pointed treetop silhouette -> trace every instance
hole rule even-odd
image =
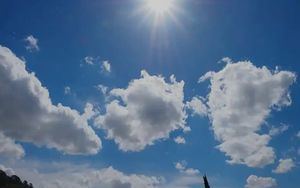
[[[208,182],[207,177],[206,175],[203,176],[204,184],[205,188],[210,188],[210,186]]]

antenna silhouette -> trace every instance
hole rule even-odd
[[[208,182],[206,174],[203,176],[204,184],[205,188],[210,188],[210,186]]]

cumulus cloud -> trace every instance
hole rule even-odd
[[[281,159],[279,160],[279,164],[275,170],[273,170],[274,173],[281,174],[286,173],[292,170],[295,166],[295,164],[293,160],[289,158],[287,159]]]
[[[125,173],[112,167],[102,168],[96,168],[86,164],[77,164],[54,162],[47,163],[35,161],[28,161],[22,160],[15,164],[7,165],[12,168],[8,168],[0,164],[0,169],[9,170],[16,174],[21,178],[33,183],[34,187],[45,188],[80,188],[84,187],[93,188],[97,188],[101,187],[108,188],[181,188],[189,188],[195,186],[200,187],[203,183],[202,178],[199,173],[183,172],[178,175],[172,176],[167,179],[161,176],[154,176],[135,173]]]
[[[7,137],[13,140],[32,143],[38,146],[45,146],[49,148],[54,148],[68,154],[96,154],[101,148],[101,141],[90,126],[88,124],[86,117],[81,115],[78,111],[72,109],[61,104],[54,105],[50,99],[48,90],[45,88],[34,74],[27,71],[24,62],[15,56],[8,48],[0,46],[0,119],[0,132]]]
[[[84,187],[93,188],[97,188],[101,187],[108,188],[139,188],[143,187],[148,188],[152,188],[157,187],[162,184],[162,180],[160,177],[148,176],[137,174],[126,174],[112,167],[97,169],[90,167],[86,165],[76,165],[65,163],[54,163],[48,164],[38,163],[34,163],[29,161],[27,165],[20,165],[14,169],[17,175],[26,180],[33,183],[34,187],[45,188],[80,188]]]
[[[186,175],[192,176],[197,175],[201,174],[200,173],[198,169],[191,168],[187,168],[187,162],[185,161],[181,161],[176,163],[175,164],[175,168],[181,172],[182,173]]]
[[[193,115],[197,114],[198,115],[202,116],[206,116],[208,112],[207,109],[207,105],[206,107],[204,100],[205,102],[205,99],[201,97],[193,97],[192,100],[186,103],[186,107],[191,110],[192,110]]]
[[[184,188],[197,187],[201,187],[203,184],[203,180],[200,174],[199,170],[192,168],[187,168],[187,162],[185,161],[175,162],[175,167],[180,173],[180,175],[175,177],[172,181],[166,183],[162,186],[159,187],[162,188]]]
[[[102,62],[102,66],[100,67],[102,67],[102,71],[109,73],[111,72],[111,65],[108,60],[106,60]]]
[[[145,71],[141,71],[141,78],[133,80],[130,82],[128,87],[124,89],[114,89],[110,91],[110,95],[115,97],[115,99],[106,105],[106,112],[104,115],[100,116],[95,119],[95,125],[100,128],[104,129],[107,133],[107,138],[112,139],[118,144],[120,149],[124,151],[139,151],[144,149],[148,145],[152,145],[156,140],[169,138],[170,131],[171,132],[178,129],[186,129],[185,122],[186,116],[183,103],[184,95],[183,91],[184,81],[178,82],[172,76],[170,83],[166,82],[164,78],[160,76],[151,76]]]
[[[186,142],[185,138],[180,136],[176,136],[178,137],[174,138],[174,141],[178,144],[185,144]]]
[[[230,158],[229,163],[234,164],[244,164],[250,167],[261,167],[274,162],[275,154],[272,147],[267,146],[271,138],[269,134],[259,134],[261,127],[270,113],[273,109],[280,110],[282,107],[291,105],[291,99],[289,93],[289,87],[296,81],[296,75],[288,71],[272,71],[265,67],[257,67],[247,60],[242,62],[228,63],[220,72],[209,72],[200,78],[199,83],[209,78],[210,82],[210,92],[207,97],[207,103],[209,115],[214,133],[217,140],[221,142],[218,148]]]
[[[27,43],[25,47],[28,51],[32,52],[35,51],[39,51],[38,40],[38,39],[31,35],[28,36],[23,40]]]
[[[25,154],[25,152],[23,148],[20,144],[16,144],[15,141],[10,138],[6,137],[3,133],[0,132],[0,155],[3,157],[10,158],[14,158],[18,159],[22,158]]]
[[[247,180],[247,185],[246,183],[245,188],[276,188],[277,186],[277,184],[276,180],[270,177],[259,177],[254,175],[250,175]]]

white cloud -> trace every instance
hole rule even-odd
[[[277,183],[275,179],[270,177],[258,177],[254,175],[250,175],[247,180],[247,185],[246,183],[245,188],[275,188],[277,187]]]
[[[286,173],[292,170],[295,166],[295,164],[293,160],[289,158],[287,159],[281,159],[279,160],[279,164],[275,170],[273,170],[274,173],[281,174]]]
[[[232,59],[228,57],[224,57],[218,62],[221,63],[223,62],[224,63],[230,64],[228,63],[233,63]]]
[[[64,94],[67,95],[71,93],[71,88],[69,86],[65,86],[67,87],[64,87]]]
[[[45,146],[49,148],[54,148],[68,154],[96,154],[101,148],[101,141],[89,125],[85,116],[80,115],[77,111],[62,105],[63,104],[54,105],[50,99],[48,90],[45,88],[34,74],[27,71],[25,67],[25,63],[14,55],[8,48],[0,46],[0,107],[0,132],[7,137],[13,140],[32,143],[39,146]]]
[[[108,60],[106,60],[102,62],[102,66],[100,67],[102,67],[102,71],[109,73],[111,72],[111,65]]]
[[[153,145],[156,140],[168,138],[170,132],[179,129],[185,129],[185,122],[186,116],[183,103],[184,95],[183,91],[184,81],[178,82],[173,78],[168,84],[162,76],[151,76],[146,71],[142,71],[140,79],[132,80],[127,88],[123,89],[113,89],[110,93],[111,95],[117,98],[106,105],[106,114],[95,119],[96,126],[107,131],[107,138],[112,139],[118,144],[120,149],[124,151],[139,151],[144,149],[148,145]]]
[[[178,137],[174,138],[174,141],[178,144],[185,144],[186,142],[185,138],[180,136],[176,136]]]
[[[207,107],[204,102],[206,100],[201,97],[193,97],[191,101],[186,103],[186,106],[187,108],[192,110],[193,114],[196,114],[202,116],[206,116],[208,112],[207,109]]]
[[[185,161],[175,162],[175,167],[180,173],[180,175],[174,178],[172,181],[168,182],[163,186],[160,187],[163,188],[186,188],[195,187],[193,186],[201,187],[203,184],[203,180],[198,169],[191,168],[187,168],[187,162]]]
[[[274,162],[275,154],[272,147],[267,146],[271,138],[268,134],[260,134],[258,133],[272,109],[280,110],[283,106],[289,106],[291,103],[289,92],[289,87],[296,81],[296,75],[288,71],[270,71],[267,67],[258,68],[248,61],[242,62],[230,63],[225,66],[220,72],[209,72],[199,79],[199,83],[209,78],[211,84],[207,104],[212,126],[216,139],[222,143],[217,147],[230,158],[229,163],[234,164],[244,164],[250,167],[261,167]]]
[[[199,173],[201,172],[197,169],[191,168],[187,168],[187,165],[186,161],[183,161],[175,163],[175,168],[178,170],[182,173],[186,175],[193,176],[201,174]]]
[[[39,51],[38,40],[38,39],[31,35],[28,36],[24,39],[27,44],[26,46],[25,46],[27,50],[32,52],[35,51]]]
[[[276,136],[280,134],[281,134],[289,129],[289,126],[284,124],[282,124],[278,127],[276,127],[272,126],[269,132],[269,135],[272,136]]]
[[[94,66],[95,65],[99,66],[100,64],[101,70],[104,73],[111,73],[111,65],[109,61],[108,60],[100,61],[100,58],[98,57],[87,56],[83,58],[85,59],[83,60],[85,64],[86,64]]]
[[[84,56],[84,63],[91,65],[93,65],[95,61],[95,58],[94,58],[90,56],[86,56],[85,58]]]
[[[143,187],[148,188],[154,188],[161,184],[162,184],[162,179],[158,177],[141,175],[137,174],[126,174],[111,167],[106,168],[98,169],[93,168],[86,165],[76,165],[65,163],[53,163],[49,164],[26,162],[30,164],[23,165],[19,165],[19,167],[15,167],[14,170],[21,179],[25,179],[30,182],[36,187],[43,188],[83,188],[81,187],[96,188],[102,187],[109,188],[139,188]]]
[[[107,95],[108,91],[108,87],[101,84],[98,85],[94,87],[99,91],[105,96]]]
[[[0,132],[0,156],[8,158],[16,158],[18,159],[22,158],[25,154],[25,152],[23,148],[20,144],[16,144],[15,141],[10,138],[6,137],[3,133]]]
[[[0,164],[0,168],[11,174],[17,174],[20,178],[32,183],[33,183],[34,187],[45,188],[80,188],[84,187],[93,188],[97,188],[101,187],[108,188],[181,188],[190,188],[191,186],[195,186],[199,187],[203,185],[202,177],[197,173],[183,173],[170,177],[167,179],[161,176],[154,176],[135,173],[125,173],[112,167],[102,168],[97,168],[93,165],[64,163],[58,162],[48,162],[28,161],[22,160],[14,164],[6,165],[12,168],[8,168]]]
[[[99,113],[95,108],[94,110],[94,106],[90,103],[86,103],[84,110],[84,114],[83,112],[82,116],[84,119],[89,120],[93,117]]]

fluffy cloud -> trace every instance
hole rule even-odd
[[[102,62],[102,66],[100,67],[102,67],[102,71],[109,73],[111,72],[111,65],[108,60],[106,60]]]
[[[222,143],[217,147],[228,156],[230,157],[229,163],[236,164],[245,164],[250,167],[261,167],[274,162],[275,154],[272,147],[267,146],[271,138],[268,134],[259,134],[258,132],[273,108],[279,110],[285,106],[289,106],[291,103],[289,92],[289,87],[295,82],[296,76],[294,73],[287,71],[272,71],[265,67],[260,68],[255,66],[250,61],[243,61],[245,62],[229,63],[219,72],[208,72],[198,80],[201,82],[209,78],[210,82],[210,90],[207,103],[209,115],[214,133],[217,140]]]
[[[54,148],[68,154],[96,154],[101,148],[101,141],[90,126],[88,125],[86,116],[80,115],[77,111],[62,105],[63,104],[54,105],[49,97],[49,92],[41,83],[35,75],[26,71],[25,63],[14,55],[8,48],[0,46],[0,119],[0,132],[7,137],[14,140],[32,143],[39,146],[46,146],[49,148]]]
[[[207,112],[207,107],[204,102],[205,99],[200,97],[193,97],[192,100],[186,103],[186,107],[191,110],[192,110],[193,114],[197,114],[198,115],[203,116],[207,115],[208,111]]]
[[[10,138],[6,137],[3,133],[0,132],[0,155],[7,158],[15,158],[19,159],[25,155],[25,153],[22,146],[20,144],[16,144],[15,141]]]
[[[25,179],[30,182],[33,183],[34,187],[45,188],[80,188],[84,187],[93,188],[97,188],[101,187],[108,188],[180,188],[189,188],[195,186],[199,187],[203,185],[202,177],[197,173],[181,173],[178,175],[173,176],[168,179],[160,176],[154,176],[131,173],[131,174],[122,172],[112,167],[103,168],[97,169],[86,164],[76,165],[69,163],[61,163],[53,162],[47,163],[35,161],[27,161],[21,160],[16,164],[12,164],[4,166],[0,164],[0,168],[10,174],[17,174],[21,179]],[[9,166],[13,168],[7,168],[6,166]]]
[[[180,136],[178,136],[173,140],[178,144],[185,144],[186,142],[185,138]]]
[[[181,172],[182,173],[186,175],[192,176],[197,175],[201,174],[200,173],[199,170],[191,168],[187,168],[187,164],[186,161],[183,161],[175,163],[175,168]]]
[[[171,76],[171,82],[167,83],[163,77],[159,76],[151,76],[146,71],[142,71],[140,79],[132,80],[127,88],[123,89],[115,89],[111,90],[110,95],[117,98],[106,105],[106,114],[98,117],[95,121],[95,125],[105,130],[106,130],[108,139],[113,139],[118,144],[120,149],[124,151],[139,151],[143,149],[148,145],[152,145],[156,140],[168,138],[171,131],[178,129],[186,129],[185,122],[186,117],[183,100],[184,96],[183,90],[184,82],[177,82],[173,76]]]
[[[197,187],[201,187],[203,184],[203,180],[200,174],[199,170],[192,168],[187,168],[187,162],[185,161],[182,161],[175,163],[175,167],[180,173],[180,175],[174,178],[172,181],[168,182],[162,186],[159,187],[163,188],[184,188]]]
[[[93,168],[86,165],[75,165],[67,163],[52,163],[48,164],[37,162],[27,161],[26,164],[19,163],[14,169],[4,167],[3,165],[0,165],[0,169],[4,169],[5,172],[11,171],[16,173],[21,178],[33,183],[34,187],[45,188],[83,188],[81,187],[96,188],[102,187],[109,188],[142,188],[140,187],[151,188],[158,187],[158,185],[162,185],[163,179],[159,177],[141,175],[139,174],[126,174],[111,167],[106,168],[98,169]]]
[[[277,187],[277,183],[276,180],[270,177],[258,177],[254,175],[250,175],[252,176],[249,176],[247,180],[247,185],[246,183],[245,188],[275,188]]]
[[[25,46],[27,50],[32,52],[35,51],[39,51],[38,40],[38,39],[31,35],[28,36],[24,39],[27,44],[26,46]]]
[[[281,159],[279,160],[279,164],[275,170],[273,170],[274,173],[281,174],[286,173],[292,170],[293,167],[294,169],[295,165],[295,164],[293,160],[289,158],[290,159]]]

